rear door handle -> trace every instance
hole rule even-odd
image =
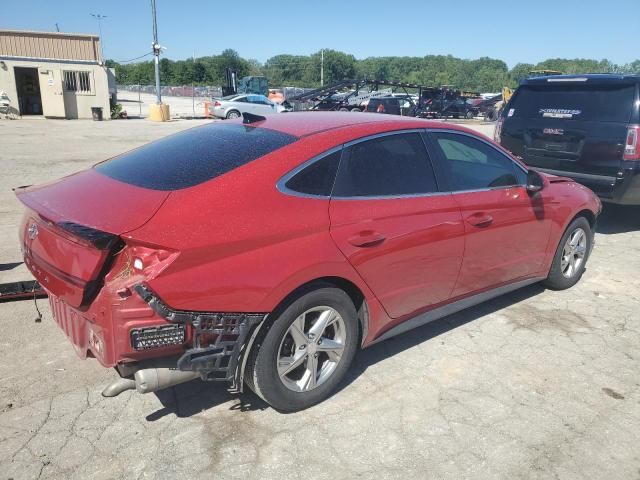
[[[473,214],[466,218],[466,221],[471,225],[481,228],[488,227],[493,221],[493,217],[487,214],[480,212]]]
[[[379,245],[385,241],[386,237],[381,234],[377,232],[367,231],[363,231],[353,236],[348,239],[349,243],[355,246],[364,248],[369,247],[373,247]]]

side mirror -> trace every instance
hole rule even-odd
[[[537,172],[533,170],[529,170],[527,176],[527,181],[526,190],[532,194],[541,191],[544,187],[544,182],[542,176]]]

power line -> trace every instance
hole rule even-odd
[[[133,59],[121,61],[115,60],[117,63],[122,64],[132,62],[148,56],[151,55],[153,55],[153,52],[149,52],[145,54],[138,57],[133,58]]]

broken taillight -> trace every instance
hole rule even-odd
[[[141,275],[146,279],[150,279],[155,277],[168,267],[178,256],[178,252],[165,249],[131,243],[128,239],[126,246],[118,252],[118,261],[115,263],[111,274],[113,279],[130,279],[135,276],[138,282]]]

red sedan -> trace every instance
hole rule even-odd
[[[512,290],[540,281],[553,290],[571,287],[580,279],[591,250],[600,202],[591,191],[569,179],[540,174],[528,168],[491,140],[462,127],[415,119],[366,114],[312,112],[263,117],[245,114],[244,120],[214,123],[176,134],[101,163],[92,168],[48,184],[17,189],[17,197],[28,207],[20,231],[25,263],[49,294],[53,315],[82,358],[93,356],[106,367],[116,367],[121,377],[103,392],[108,397],[131,387],[145,393],[196,378],[231,381],[240,389],[245,381],[265,401],[282,411],[301,410],[327,398],[343,378],[356,350]]]

